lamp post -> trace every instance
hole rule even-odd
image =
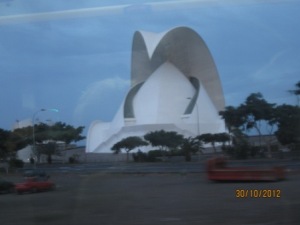
[[[197,101],[195,101],[196,111],[197,109],[197,116],[196,114],[197,120],[197,136],[201,135],[200,134],[199,119],[199,111]],[[193,98],[189,97],[187,99],[191,100]]]
[[[197,136],[201,135],[200,134],[200,130],[199,119],[199,111],[197,101],[195,101],[196,111],[197,109],[196,113],[197,111],[197,116],[196,114],[197,120]],[[200,142],[198,145],[199,159],[200,162],[201,153],[200,155],[201,152],[200,149]],[[193,100],[191,99],[193,98],[189,97],[186,99]]]
[[[40,109],[33,114],[32,119],[32,137],[33,141],[32,146],[32,151],[35,155],[36,154],[35,149],[36,151],[35,147],[36,149],[35,142],[35,122],[36,116],[37,116],[39,112],[48,111],[59,112],[59,110],[57,109],[47,109],[41,108],[43,109]]]

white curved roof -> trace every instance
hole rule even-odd
[[[167,61],[171,62],[174,65],[187,77],[196,77],[206,89],[210,98],[218,111],[224,110],[225,102],[221,85],[216,66],[210,53],[205,43],[197,33],[188,27],[178,27],[165,32],[157,34],[148,32],[140,31],[135,32],[132,46],[131,85],[132,87],[146,80],[159,66]]]

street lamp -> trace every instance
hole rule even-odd
[[[59,112],[59,110],[57,109],[51,108],[53,109],[47,109],[41,108],[43,109],[40,109],[33,114],[32,119],[32,138],[33,140],[32,151],[35,155],[35,146],[36,148],[35,143],[35,119],[39,112],[48,111]]]
[[[197,136],[201,135],[200,134],[199,119],[199,111],[197,101],[195,101],[196,111],[197,109],[197,116],[196,114],[197,120]],[[189,97],[186,99],[193,100],[191,99],[193,98]]]
[[[199,119],[199,111],[198,107],[197,100],[195,100],[194,99],[197,112],[197,116],[196,114],[197,120],[197,136],[201,135],[200,134],[200,130]],[[198,145],[199,159],[199,161],[201,156],[200,152],[201,154],[200,147],[200,142]],[[192,98],[190,97],[186,98],[192,101]]]

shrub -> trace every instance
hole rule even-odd
[[[30,159],[30,164],[32,164],[32,166],[35,162],[34,158],[32,156]]]
[[[161,151],[159,150],[152,150],[147,153],[146,153],[139,151],[137,153],[133,153],[132,155],[134,162],[152,162],[161,161],[156,157],[161,157],[162,155]]]
[[[80,162],[79,161],[79,155],[77,154],[73,154],[73,155],[69,157],[69,163],[72,164]]]
[[[74,164],[76,161],[74,157],[72,155],[71,158],[70,156],[68,160],[70,164]]]
[[[13,158],[14,159],[10,159],[9,162],[9,166],[12,168],[23,168],[24,164],[24,163],[23,161],[19,159]]]
[[[161,150],[151,150],[148,152],[148,156],[151,157],[155,157],[153,158],[157,157],[161,157],[164,156],[163,151]]]
[[[144,153],[140,151],[136,152],[138,153],[133,153],[132,155],[135,162],[145,162],[149,160],[147,159],[148,157],[147,153]]]
[[[228,155],[233,158],[240,159],[246,159],[248,158],[248,154],[250,150],[248,145],[244,144],[240,144],[242,145],[231,146],[227,146],[222,148],[224,152]]]

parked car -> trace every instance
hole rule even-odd
[[[15,191],[19,194],[25,193],[26,192],[33,193],[42,191],[53,190],[55,189],[55,183],[51,181],[48,180],[48,178],[38,177],[28,177],[30,178],[25,178],[25,181],[22,183],[17,183],[15,186]]]
[[[23,176],[28,178],[33,177],[38,177],[47,179],[50,178],[50,175],[45,172],[44,170],[36,169],[28,169],[24,171]]]
[[[14,190],[15,184],[12,182],[6,180],[2,178],[0,178],[0,193],[6,193],[13,192]]]

